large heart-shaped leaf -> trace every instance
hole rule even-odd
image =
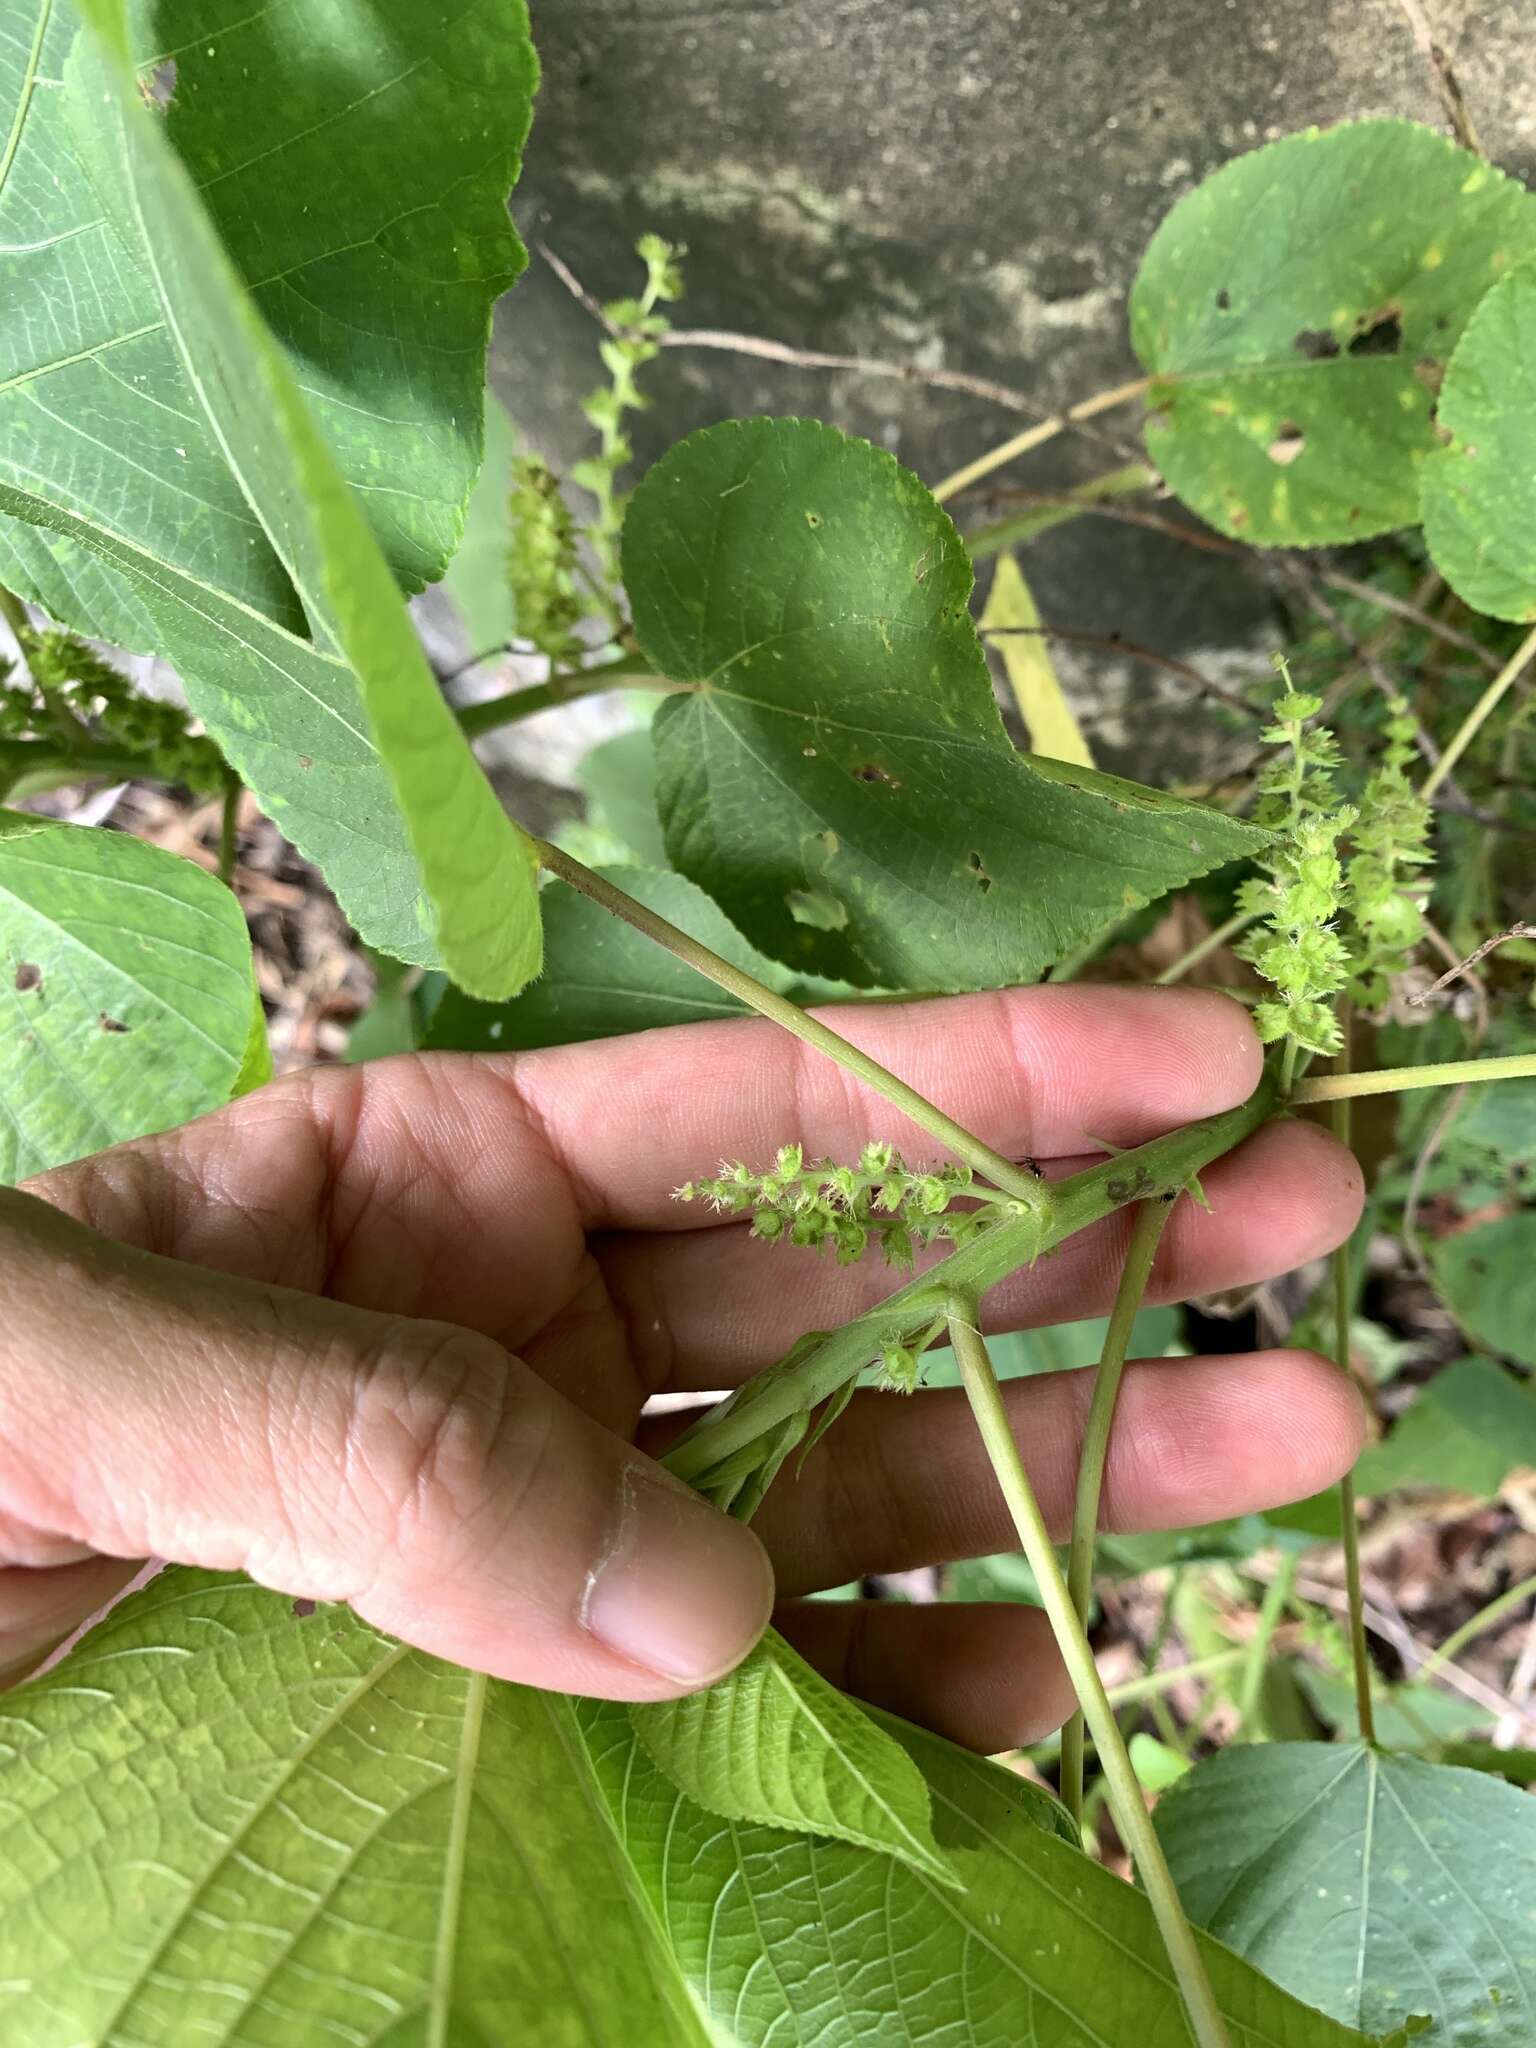
[[[1430,455],[1423,472],[1423,522],[1433,560],[1454,589],[1472,608],[1496,617],[1523,622],[1536,618],[1536,269],[1525,267],[1503,278],[1480,303],[1452,357],[1440,394],[1437,422],[1448,441]]]
[[[14,2048],[189,2048],[215,2038],[234,2048],[284,2048],[312,2037],[408,2048],[537,2043],[539,2048],[766,2048],[788,2038],[812,2047],[1079,2048],[1083,2041],[1183,2048],[1187,2029],[1145,1898],[1060,1838],[1054,1803],[1012,1774],[888,1720],[932,1786],[936,1835],[967,1881],[962,1894],[866,1848],[713,1817],[684,1798],[644,1754],[623,1707],[584,1706],[473,1677],[393,1644],[338,1607],[298,1616],[289,1600],[229,1576],[174,1570],[115,1611],[61,1667],[0,1701],[0,1979]],[[1206,1957],[1236,2048],[1364,2048],[1359,2036],[1293,2000],[1212,1942]]]
[[[1427,2048],[1526,2048],[1536,2034],[1536,1921],[1532,1918],[1531,1872],[1536,1869],[1536,1804],[1519,1789],[1484,1775],[1353,1745],[1279,1744],[1226,1749],[1197,1767],[1157,1808],[1156,1825],[1190,1916],[1312,2005],[1369,2031],[1428,2015]]]
[[[648,659],[666,676],[698,687],[667,699],[655,718],[660,810],[673,864],[709,891],[757,947],[788,964],[870,987],[949,989],[1034,980],[1055,960],[1138,905],[1264,843],[1252,826],[1090,770],[1019,756],[1006,738],[967,605],[972,571],[953,524],[920,483],[883,452],[814,422],[753,419],[690,435],[645,475],[626,516],[623,560],[637,631]]]
[[[35,276],[8,329],[12,402],[26,405],[28,428],[67,408],[42,447],[9,437],[0,473],[0,508],[32,524],[8,530],[10,567],[20,584],[68,621],[170,655],[184,674],[192,703],[279,823],[322,867],[366,937],[413,960],[442,960],[462,982],[487,995],[507,995],[538,967],[537,929],[530,850],[507,822],[455,727],[422,657],[391,573],[310,413],[293,371],[255,312],[181,163],[126,72],[122,0],[84,0],[102,40],[80,37],[64,62],[62,90],[42,91],[33,75],[18,83],[13,226],[28,222],[65,270]],[[296,37],[310,37],[283,82],[313,115],[318,92],[342,129],[362,90],[389,87],[378,66],[391,52],[362,36],[351,9],[331,17],[339,47],[312,40],[313,16],[283,11]],[[240,85],[228,64],[224,148],[238,147],[240,98],[271,86],[269,69]],[[92,326],[61,348],[48,307],[82,298]],[[160,481],[129,489],[119,466],[128,457]],[[48,212],[55,162],[69,157],[56,189],[80,203]],[[209,132],[221,117],[204,101],[191,133]],[[252,190],[251,178],[232,169],[212,182]],[[53,48],[45,21],[33,55],[39,66]],[[88,384],[54,387],[55,368]],[[501,17],[515,41],[523,17]]]
[[[123,834],[74,827],[23,814],[0,812],[0,1158],[0,1183],[9,1183],[120,1141],[159,1131],[220,1106],[242,1088],[244,1067],[260,1017],[243,914],[231,891],[194,864]]]
[[[1435,446],[1434,407],[1441,373],[1478,300],[1512,262],[1536,252],[1536,201],[1523,187],[1427,128],[1396,120],[1368,120],[1286,137],[1223,166],[1176,206],[1153,237],[1132,291],[1132,344],[1155,381],[1148,450],[1177,495],[1220,530],[1258,544],[1307,545],[1351,540],[1418,522],[1420,466]]]

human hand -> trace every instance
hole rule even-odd
[[[533,1685],[632,1700],[668,1697],[720,1676],[746,1653],[770,1615],[824,1671],[852,1690],[987,1750],[1037,1738],[1071,1709],[1044,1617],[1026,1607],[806,1602],[803,1595],[853,1578],[1012,1547],[1010,1528],[961,1392],[861,1393],[800,1471],[780,1477],[750,1530],[724,1519],[650,1461],[677,1423],[642,1413],[652,1393],[732,1386],[780,1356],[804,1329],[835,1325],[900,1283],[873,1264],[842,1269],[671,1201],[673,1188],[721,1156],[767,1162],[783,1141],[845,1159],[873,1136],[928,1160],[932,1143],[834,1066],[763,1022],[737,1019],[519,1056],[426,1055],[301,1072],[192,1125],[52,1172],[0,1202],[0,1672],[16,1677],[153,1556],[247,1573],[295,1597],[347,1601],[368,1620],[434,1654]],[[1006,1154],[1059,1160],[1145,1139],[1245,1100],[1259,1076],[1259,1047],[1240,1007],[1210,993],[1067,986],[835,1012],[837,1027]],[[1312,1354],[1279,1351],[1133,1365],[1122,1390],[1105,1492],[1107,1522],[1121,1531],[1193,1524],[1301,1497],[1337,1479],[1359,1450],[1362,1406],[1341,1374]],[[1328,1250],[1354,1226],[1362,1188],[1351,1156],[1314,1126],[1271,1124],[1203,1176],[1212,1211],[1181,1202],[1164,1239],[1149,1298],[1165,1300],[1263,1279]],[[1128,1225],[1121,1214],[993,1292],[988,1324],[1009,1329],[1106,1313]],[[1064,1530],[1091,1374],[1014,1381],[1007,1401],[1046,1513]]]

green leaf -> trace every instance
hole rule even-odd
[[[715,2039],[731,2048],[772,2048],[789,2039],[819,2048],[1023,2047],[1187,2048],[1187,2026],[1147,1899],[1040,1823],[1038,1805],[1017,1776],[910,1728],[898,1732],[929,1782],[937,1841],[963,1875],[963,1890],[937,1886],[904,1863],[803,1834],[714,1818],[686,1800],[635,1744],[624,1709],[589,1705],[581,1710],[594,1766],[622,1839]],[[1234,2048],[1361,2048],[1360,2037],[1298,2004],[1223,1948],[1201,1943]]]
[[[1536,1368],[1536,1208],[1527,1208],[1443,1238],[1433,1250],[1434,1270],[1446,1302],[1468,1333],[1487,1348],[1522,1364]]]
[[[1536,1398],[1506,1370],[1487,1359],[1464,1359],[1436,1373],[1398,1420],[1388,1437],[1363,1452],[1356,1471],[1357,1491],[1365,1497],[1405,1487],[1434,1487],[1492,1499],[1512,1469],[1536,1465]],[[1528,1245],[1527,1256],[1536,1258],[1535,1239]],[[1510,1267],[1511,1281],[1519,1271]]]
[[[506,645],[517,631],[508,562],[513,541],[510,512],[511,470],[519,441],[511,417],[493,391],[487,389],[484,400],[485,442],[483,464],[467,504],[463,536],[444,577],[444,587],[459,609],[472,655],[488,654]]]
[[[1260,545],[1310,545],[1356,539],[1418,522],[1420,467],[1436,445],[1433,408],[1440,374],[1477,301],[1510,264],[1536,251],[1536,201],[1517,183],[1427,128],[1396,120],[1370,120],[1292,135],[1226,164],[1172,209],[1149,245],[1129,303],[1133,346],[1155,381],[1147,449],[1176,494],[1219,530]]]
[[[650,940],[563,883],[551,881],[541,892],[545,939],[545,967],[540,979],[508,1004],[485,1004],[449,988],[433,1013],[423,1042],[429,1048],[460,1051],[512,1051],[600,1039],[661,1026],[749,1014],[747,1007]],[[835,1000],[837,985],[808,983],[754,952],[704,892],[675,874],[618,866],[599,869],[606,878],[778,992],[799,1000]]]
[[[290,0],[256,10],[238,0],[132,0],[130,41],[159,125],[186,167],[235,266],[299,374],[309,403],[343,473],[359,490],[396,575],[410,589],[440,577],[458,539],[481,452],[481,399],[491,306],[527,261],[505,210],[529,123],[537,71],[522,0],[470,0],[446,13],[440,0],[392,0],[387,12]],[[142,261],[125,263],[76,143],[57,85],[83,12],[120,36],[124,11],[57,0],[20,0],[0,55],[0,134],[9,134],[8,171],[0,193],[1,472],[70,506],[196,579],[214,575],[230,596],[292,624],[298,617],[283,569],[246,505]],[[58,555],[57,583],[67,590],[77,564],[68,549]],[[109,589],[95,588],[76,602],[109,603]],[[132,596],[111,583],[131,620]]]
[[[0,1700],[0,1971],[18,2048],[190,2048],[214,2038],[237,2048],[276,2048],[334,2038],[405,2048],[533,2043],[548,2048],[831,2048],[1117,2044],[1175,2048],[1188,2034],[1146,1899],[1061,1839],[1057,1804],[1011,1773],[881,1716],[931,1783],[939,1844],[966,1872],[964,1894],[853,1845],[710,1816],[677,1793],[640,1748],[623,1707],[574,1703],[477,1678],[390,1643],[339,1606],[313,1610],[233,1577],[172,1570],[118,1609],[55,1671]],[[1360,2037],[1300,2005],[1215,1943],[1204,1947],[1234,2048],[1363,2048]]]
[[[728,1820],[759,1822],[850,1842],[900,1860],[945,1886],[960,1882],[933,1839],[927,1788],[911,1758],[863,1710],[818,1674],[771,1628],[741,1665],[718,1683],[682,1699],[630,1707],[630,1719],[645,1750],[673,1784],[697,1805]]]
[[[95,563],[94,573],[22,581],[71,622],[108,631],[90,594],[131,588],[137,630],[113,637],[158,647],[184,671],[190,700],[280,826],[319,863],[366,938],[415,960],[441,962],[482,995],[508,995],[538,969],[538,934],[531,848],[501,812],[428,671],[391,573],[308,411],[294,374],[247,299],[186,172],[109,47],[122,34],[122,0],[85,0],[102,45],[82,34],[67,60],[60,109],[107,212],[97,264],[149,316],[155,348],[172,348],[181,382],[172,389],[127,350],[99,360],[116,326],[90,344],[81,363],[110,390],[140,375],[157,408],[154,451],[197,430],[199,493],[215,450],[242,502],[241,537],[213,520],[172,519],[159,491],[136,493],[149,525],[120,533],[86,486],[61,488],[64,460],[17,466],[0,488],[0,508],[36,522],[38,532],[10,534],[19,565]],[[301,597],[316,643],[300,638],[291,600],[262,606],[254,589],[223,587],[215,564],[248,557],[267,549]],[[128,426],[92,401],[93,384],[72,407],[112,436]],[[38,386],[43,372],[35,362],[18,370],[21,389]],[[48,532],[68,543],[50,556]]]
[[[1502,278],[1479,304],[1450,360],[1439,396],[1438,424],[1447,441],[1433,452],[1424,466],[1422,515],[1430,556],[1457,594],[1475,610],[1514,622],[1536,619],[1536,351],[1536,273],[1526,266]]]
[[[64,825],[23,814],[0,811],[0,1102],[0,1182],[8,1184],[123,1140],[166,1129],[219,1106],[249,1083],[266,1047],[256,995],[245,919],[232,892],[196,865],[122,833]]]
[[[1426,1752],[1487,1725],[1494,1716],[1485,1708],[1459,1694],[1424,1682],[1373,1687],[1373,1716],[1378,1742],[1384,1747]],[[1298,1662],[1294,1667],[1299,1684],[1317,1715],[1347,1741],[1359,1740],[1358,1708],[1352,1679]]]
[[[954,526],[921,484],[883,452],[814,422],[756,419],[694,433],[648,471],[631,501],[624,528],[625,577],[644,654],[661,674],[699,687],[667,698],[654,722],[660,808],[672,863],[709,891],[756,946],[787,964],[870,987],[942,989],[1024,982],[1137,906],[1264,843],[1254,827],[1077,766],[1020,757],[1007,740],[967,605],[972,571]]]
[[[431,2048],[538,2042],[540,2048],[712,2048],[666,1955],[589,1773],[571,1702],[472,1676],[388,1641],[339,1606],[297,1616],[293,1602],[234,1578],[174,1569],[116,1610],[57,1671],[0,1701],[0,1967],[14,2048],[118,2048],[134,2041],[179,2048],[216,2039],[245,2048],[291,2048],[332,2040]]]
[[[1483,1775],[1353,1746],[1278,1744],[1227,1749],[1203,1763],[1157,1805],[1156,1823],[1187,1910],[1194,1919],[1308,2003],[1364,2030],[1390,2028],[1422,2014],[1434,2022],[1422,2039],[1435,2048],[1525,2048],[1536,2035],[1536,1923],[1531,1914],[1530,1873],[1536,1866],[1536,1805],[1521,1791]]]

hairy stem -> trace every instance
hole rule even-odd
[[[941,504],[969,485],[1019,456],[1045,444],[1073,426],[1144,394],[1153,380],[1141,377],[1083,400],[1055,416],[1017,434],[961,468],[933,487],[932,495]]]
[[[1126,1748],[1013,1434],[987,1348],[977,1329],[977,1297],[971,1293],[953,1296],[949,1312],[950,1336],[961,1377],[993,1470],[1035,1578],[1061,1653],[1102,1761],[1111,1811],[1151,1903],[1198,2048],[1230,2048],[1229,2037],[1197,1945],[1154,1830]]]
[[[1442,753],[1423,784],[1421,794],[1428,801],[1449,775],[1503,697],[1536,655],[1536,628],[1533,628],[1486,687]]]
[[[1054,1206],[1051,1191],[1031,1173],[1003,1157],[858,1048],[824,1024],[697,941],[581,863],[545,841],[534,840],[541,865],[740,1000],[855,1075],[1033,1215],[1047,1216]]]
[[[1023,1214],[989,1229],[817,1344],[797,1346],[788,1358],[752,1379],[692,1426],[662,1460],[679,1476],[696,1484],[743,1447],[770,1438],[784,1421],[834,1395],[880,1354],[885,1336],[921,1332],[940,1314],[954,1290],[980,1294],[1124,1204],[1179,1192],[1193,1175],[1237,1145],[1270,1117],[1276,1104],[1273,1078],[1268,1074],[1247,1103],[1092,1166],[1052,1187],[1053,1205],[1048,1215]]]
[[[1300,1106],[1431,1087],[1440,1088],[1513,1079],[1536,1078],[1536,1053],[1468,1059],[1401,1069],[1332,1074],[1301,1080],[1291,1094],[1292,1103]]]
[[[1104,1473],[1116,1405],[1132,1332],[1151,1273],[1157,1248],[1175,1203],[1162,1199],[1138,1205],[1097,1372],[1081,1449],[1069,1548],[1067,1584],[1079,1625],[1086,1632],[1092,1590],[1095,1548]],[[1063,1729],[1060,1784],[1061,1798],[1074,1819],[1081,1824],[1084,1777],[1085,1725],[1081,1706]]]
[[[1174,984],[1209,955],[1256,922],[1258,914],[1239,910],[1219,925],[1156,976],[1154,985],[1165,986]]]
[[[1340,1480],[1340,1516],[1353,1676],[1360,1733],[1364,1741],[1374,1747],[1376,1739],[1372,1693],[1372,1674],[1365,1627],[1356,1494],[1352,1470]],[[1343,1375],[1351,1377],[1350,1336],[1353,1302],[1348,1238],[1332,1254],[1335,1359]],[[1348,1097],[1334,1100],[1330,1119],[1335,1137],[1348,1149],[1351,1142],[1352,1107]],[[1336,1070],[1341,1079],[1350,1073],[1350,1004],[1340,1003],[1341,1044]]]

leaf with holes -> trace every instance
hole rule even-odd
[[[1426,540],[1436,565],[1459,596],[1475,610],[1515,622],[1536,619],[1536,301],[1536,270],[1526,267],[1500,280],[1477,308],[1450,361],[1440,395],[1438,422],[1446,443],[1433,452],[1424,467],[1422,512]]]
[[[972,571],[954,526],[923,486],[882,451],[813,422],[761,419],[710,428],[683,441],[649,471],[631,501],[623,535],[626,579],[645,656],[663,675],[698,687],[666,699],[654,722],[660,808],[672,863],[710,893],[753,944],[785,964],[869,987],[948,989],[1031,981],[1062,955],[1166,890],[1263,846],[1265,834],[1221,814],[1077,766],[1018,755],[1006,738],[967,603]]]
[[[1387,2029],[1426,2015],[1425,2048],[1526,2048],[1536,2034],[1536,1925],[1531,1912],[1529,1874],[1536,1865],[1536,1803],[1518,1789],[1481,1774],[1350,1745],[1284,1744],[1230,1748],[1203,1762],[1157,1805],[1156,1824],[1190,1917],[1308,2003],[1361,2030]]]
[[[12,76],[15,150],[0,207],[20,272],[3,295],[0,508],[18,520],[0,535],[0,558],[17,584],[68,622],[169,656],[184,674],[192,704],[285,832],[320,864],[365,937],[411,960],[441,961],[482,994],[507,995],[538,967],[531,856],[483,781],[426,667],[390,570],[309,407],[313,401],[404,556],[438,565],[478,455],[479,394],[493,242],[512,247],[485,209],[489,168],[456,195],[471,210],[440,295],[420,275],[407,310],[393,260],[373,277],[372,304],[337,234],[355,186],[381,198],[415,122],[434,113],[397,92],[437,63],[367,29],[354,11],[196,9],[202,51],[177,53],[189,162],[226,209],[216,224],[125,67],[122,0],[84,0],[93,28],[69,43],[70,16],[42,9],[28,58]],[[441,393],[425,377],[419,434],[407,418],[357,429],[373,408],[375,369],[409,390],[417,373],[399,358],[414,322],[435,322],[439,297],[448,309],[474,304],[473,384],[461,402],[462,364]],[[320,206],[276,175],[309,128],[358,130],[358,160]],[[298,328],[291,361],[267,333],[217,233],[252,264],[263,249],[289,266],[268,280]],[[456,495],[430,545],[386,508],[417,486],[390,469],[397,451]],[[495,170],[497,216],[527,110],[508,90],[504,146],[473,145]],[[483,38],[500,29],[526,80],[530,67],[519,0],[474,13]],[[429,202],[394,237],[381,220],[379,251],[428,263]],[[341,394],[326,371],[344,333],[356,359],[356,386]],[[387,321],[393,305],[396,338],[357,348],[357,322]],[[419,6],[398,33],[426,37],[438,10]],[[192,20],[190,5],[160,9],[162,29]],[[420,450],[421,434],[444,447],[441,469]],[[265,145],[250,163],[227,163],[254,138]],[[444,310],[444,370],[455,352]]]
[[[118,1142],[168,1128],[221,1105],[245,1087],[248,1058],[259,1068],[265,1049],[244,917],[229,889],[194,864],[123,834],[60,824],[26,814],[0,812],[0,1102],[0,1183],[8,1184]]]
[[[1221,531],[1260,545],[1312,545],[1360,538],[1418,522],[1420,469],[1435,447],[1435,402],[1447,361],[1477,302],[1510,265],[1536,253],[1536,201],[1524,187],[1427,128],[1396,120],[1369,120],[1288,136],[1225,165],[1176,205],[1152,239],[1132,291],[1132,345],[1153,379],[1148,451],[1177,495]]]

